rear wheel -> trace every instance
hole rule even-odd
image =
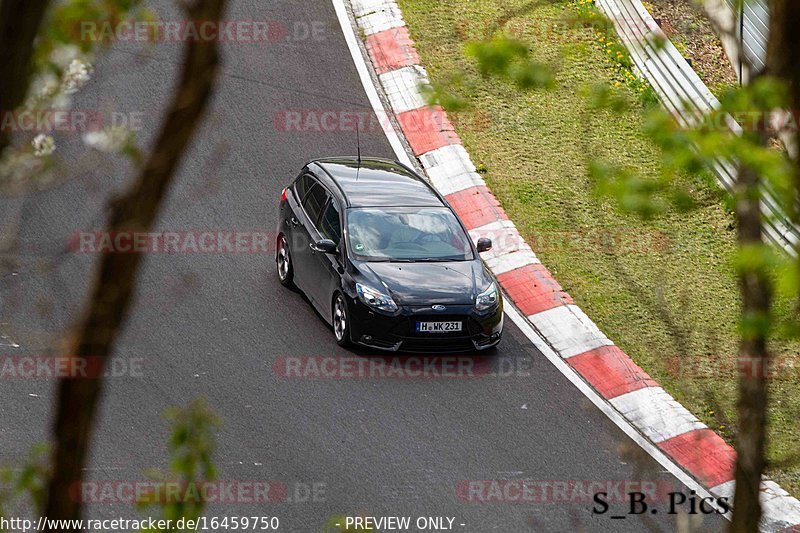
[[[337,343],[341,346],[348,346],[351,344],[350,335],[349,318],[346,301],[341,293],[337,293],[334,299],[333,306],[333,327],[334,333]]]
[[[276,258],[276,262],[279,280],[283,286],[288,287],[293,286],[293,267],[287,241],[285,235],[281,234],[278,240]]]

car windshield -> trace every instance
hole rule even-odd
[[[443,207],[432,207],[414,208],[404,207],[402,208],[355,208],[348,210],[347,225],[350,251],[358,260],[373,261],[461,261],[473,259],[472,248],[468,237],[450,209]]]

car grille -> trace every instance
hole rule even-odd
[[[469,338],[429,338],[413,338],[404,340],[401,346],[401,350],[413,352],[438,353],[454,353],[465,352],[470,353],[474,351],[475,347]]]

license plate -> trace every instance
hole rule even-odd
[[[451,322],[417,322],[417,332],[430,333],[437,333],[458,332],[462,330],[462,323],[458,321],[453,321]]]

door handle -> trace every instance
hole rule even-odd
[[[292,226],[298,226],[299,224],[299,222],[296,217],[291,217],[290,222]]]

